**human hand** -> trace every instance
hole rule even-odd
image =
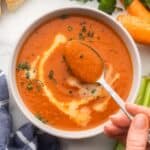
[[[140,106],[138,106],[134,104],[127,104],[126,107],[127,111],[133,115],[134,116],[135,116],[132,121],[132,122],[127,118],[125,114],[121,113],[118,114],[110,117],[111,122],[109,123],[111,124],[106,125],[104,129],[105,134],[110,137],[115,138],[126,144],[126,150],[146,150],[150,149],[150,147],[147,146],[148,135],[149,129],[150,113],[150,109]]]

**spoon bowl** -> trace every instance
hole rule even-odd
[[[70,69],[72,74],[81,81],[87,83],[95,83],[99,78],[103,72],[104,64],[101,57],[97,52],[97,51],[90,46],[86,43],[82,41],[78,40],[73,40],[66,42],[64,49],[65,49],[64,52],[65,59],[69,69]]]

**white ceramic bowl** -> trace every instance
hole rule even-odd
[[[127,99],[127,101],[132,102],[134,102],[135,99],[139,88],[141,75],[141,63],[137,47],[133,40],[126,30],[114,19],[106,14],[100,11],[93,9],[89,8],[75,7],[63,8],[56,10],[52,11],[38,19],[38,20],[33,22],[24,32],[18,42],[14,51],[11,61],[10,65],[9,82],[10,88],[14,98],[16,102],[20,109],[29,120],[36,126],[42,130],[50,134],[60,137],[64,138],[77,139],[90,137],[94,136],[103,132],[104,125],[108,122],[106,122],[96,127],[88,130],[82,131],[65,131],[58,129],[55,128],[51,126],[46,125],[42,123],[37,119],[35,117],[24,104],[22,99],[18,92],[15,75],[16,67],[16,62],[17,58],[20,48],[25,40],[32,31],[38,26],[47,20],[54,18],[61,15],[68,14],[77,14],[86,15],[99,20],[110,26],[111,28],[115,30],[124,42],[126,45],[129,51],[131,58],[133,66],[133,79],[132,86],[131,90]]]

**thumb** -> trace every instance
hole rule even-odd
[[[142,114],[138,114],[133,120],[130,127],[127,138],[127,146],[126,150],[146,150],[147,142],[148,138],[149,122],[148,117],[146,115]]]

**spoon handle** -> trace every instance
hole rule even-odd
[[[133,117],[128,113],[125,107],[125,102],[123,100],[112,88],[106,81],[104,78],[104,77],[100,79],[99,82],[111,96],[113,99],[118,105],[121,109],[126,115],[131,121]]]

